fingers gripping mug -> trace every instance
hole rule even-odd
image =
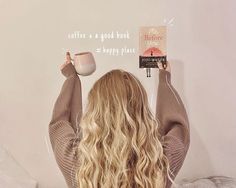
[[[90,52],[80,52],[82,53],[78,53],[74,55],[74,60],[73,58],[75,68],[77,73],[80,75],[85,76],[87,76],[93,73],[96,69],[96,65],[95,60],[92,53]]]

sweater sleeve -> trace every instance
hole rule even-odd
[[[51,120],[49,124],[49,134],[50,140],[56,161],[64,177],[69,188],[76,187],[77,182],[75,176],[76,170],[79,166],[77,160],[76,146],[79,142],[78,134],[80,131],[78,124],[82,116],[82,103],[81,82],[78,76],[72,63],[68,63],[61,71],[61,72],[66,78],[63,84],[58,97],[57,98],[54,105]]]
[[[190,133],[189,122],[186,110],[182,101],[179,95],[171,83],[171,73],[163,69],[159,69],[159,81],[157,97],[156,110],[156,118],[159,122],[159,132],[162,137],[162,143],[164,152],[167,157],[169,161],[170,167],[171,172],[172,172],[171,176],[174,180],[182,166],[186,156],[190,143]],[[168,178],[166,187],[169,188],[172,183]]]

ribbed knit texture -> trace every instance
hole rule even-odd
[[[156,113],[156,119],[160,122],[160,127],[159,131],[162,136],[162,143],[164,150],[164,152],[169,160],[170,164],[170,168],[174,175],[175,176],[171,176],[174,180],[183,164],[185,158],[190,144],[190,131],[189,122],[186,110],[182,101],[178,93],[175,89],[171,83],[171,75],[169,71],[163,70],[159,70],[159,82],[157,94]],[[170,188],[172,183],[168,178],[166,188]]]
[[[81,82],[72,63],[69,63],[60,71],[66,78],[63,84],[54,106],[51,120],[49,124],[49,136],[56,161],[64,177],[69,188],[77,188],[77,181],[75,177],[76,170],[80,165],[76,162],[78,157],[79,157],[76,152],[76,147],[80,140],[78,134],[80,130],[79,126],[76,128],[76,121],[80,122],[83,113],[82,106],[82,99]],[[156,113],[156,118],[160,124],[160,134],[163,136],[161,141],[164,149],[164,152],[168,158],[170,163],[170,167],[174,174],[171,178],[175,178],[183,164],[185,158],[190,144],[190,133],[188,117],[183,103],[177,92],[171,83],[171,73],[163,69],[159,71],[159,82],[157,94]],[[171,188],[171,181],[168,180],[167,184],[165,188]]]

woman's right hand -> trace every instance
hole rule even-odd
[[[170,64],[167,60],[166,65],[166,67],[164,68],[162,63],[160,62],[158,62],[158,68],[162,70],[164,69],[165,70],[171,73],[171,69]]]
[[[60,70],[62,70],[67,64],[71,63],[72,59],[70,55],[70,52],[67,52],[66,55],[66,59],[65,63],[60,66]]]

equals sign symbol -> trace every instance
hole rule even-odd
[[[100,53],[101,52],[101,48],[97,48],[96,51],[96,52]]]

